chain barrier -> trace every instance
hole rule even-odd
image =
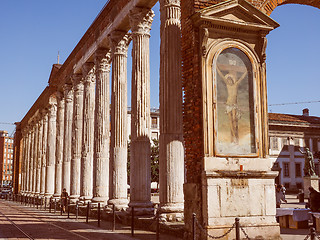
[[[242,226],[240,224],[240,228],[243,233],[245,236],[247,240],[250,240],[249,236],[247,234]]]
[[[206,232],[206,231],[198,221],[195,217],[195,220],[196,224],[201,231],[209,237],[213,239],[220,239],[228,235],[233,229],[234,227],[235,229],[235,222],[230,228],[227,232],[220,236],[213,236],[207,233]]]

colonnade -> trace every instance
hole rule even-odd
[[[131,33],[116,29],[107,37],[108,47],[100,47],[94,53],[91,61],[83,64],[81,70],[66,77],[62,84],[53,87],[47,103],[44,107],[38,109],[22,128],[22,150],[21,193],[32,196],[60,197],[63,187],[69,192],[71,202],[113,204],[119,209],[130,207],[134,207],[144,213],[152,211],[150,176],[150,79],[149,44],[150,32],[154,14],[150,8],[135,7],[130,11],[129,18]],[[182,115],[181,60],[180,0],[160,0],[161,14],[160,99],[160,206],[163,213],[183,213],[184,151],[183,146]],[[127,196],[127,50],[132,40],[131,132],[130,165],[130,203]],[[109,81],[112,66],[111,87]]]

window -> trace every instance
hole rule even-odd
[[[156,132],[152,132],[151,135],[151,139],[157,139],[158,141],[158,133]]]
[[[295,163],[295,176],[297,177],[301,177],[301,163]]]
[[[220,53],[213,65],[215,74],[216,100],[217,104],[216,115],[217,128],[216,135],[216,151],[218,154],[231,155],[244,155],[256,153],[255,131],[254,98],[252,66],[251,62],[247,55],[238,48],[232,47],[224,50]]]
[[[278,150],[279,149],[278,138],[279,137],[271,137],[271,149],[274,150]]]
[[[289,163],[283,163],[284,177],[289,177],[290,176],[289,167]]]
[[[152,117],[151,120],[151,128],[157,128],[158,127],[157,120],[158,120],[157,117]]]
[[[299,146],[300,145],[299,142],[300,139],[298,138],[294,138],[294,144],[295,146]]]
[[[319,163],[316,163],[315,166],[315,172],[319,177],[320,172],[319,171]]]

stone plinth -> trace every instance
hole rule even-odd
[[[307,198],[309,197],[309,189],[307,188],[312,187],[317,191],[319,191],[319,180],[320,178],[316,175],[314,176],[307,176],[303,177],[304,185],[304,197]]]

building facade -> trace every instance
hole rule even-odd
[[[14,139],[10,137],[9,136],[7,131],[0,131],[0,171],[1,187],[12,187],[13,177],[13,167],[14,143]]]
[[[274,163],[273,169],[279,171],[279,175],[276,179],[276,183],[284,185],[287,190],[297,191],[299,189],[303,189],[304,165],[304,155],[299,150],[299,149],[304,153],[306,147],[308,147],[314,156],[316,174],[320,176],[319,167],[319,158],[317,153],[320,151],[320,117],[309,116],[309,110],[305,108],[302,115],[294,115],[274,113],[269,113],[269,128],[270,150],[270,158],[273,159]]]

